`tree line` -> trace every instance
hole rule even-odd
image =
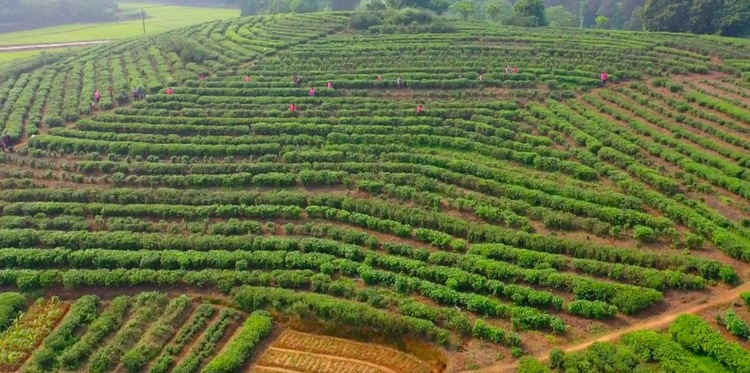
[[[727,36],[744,36],[750,34],[750,0],[241,0],[242,15],[249,15],[283,13],[301,13],[328,10],[363,10],[376,11],[412,8],[428,9],[439,15],[451,15],[465,19],[486,20],[521,26],[543,26],[683,32],[701,34],[717,34]]]
[[[0,0],[0,25],[7,25],[8,30],[0,29],[0,32],[33,27],[56,25],[70,23],[103,22],[115,20],[120,11],[115,0]]]

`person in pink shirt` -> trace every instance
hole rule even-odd
[[[174,90],[170,87],[169,87],[166,92],[168,94],[166,95],[170,95],[174,94]]]
[[[316,89],[314,86],[309,92],[309,96],[314,97],[315,97],[317,92],[316,93]]]
[[[607,72],[602,72],[601,77],[602,85],[606,85],[606,84],[608,81],[608,76]]]
[[[293,112],[297,112],[297,107],[293,102],[290,106],[290,111]]]
[[[249,83],[251,82],[251,78],[250,76],[246,76],[245,79],[245,83]]]
[[[416,111],[417,115],[423,114],[421,113],[425,110],[424,109],[423,105],[419,104],[421,105],[418,105]]]
[[[97,89],[94,94],[94,98],[97,105],[99,104],[101,96],[100,91]]]
[[[332,82],[330,80],[327,84],[328,89],[333,89],[334,87]]]
[[[519,68],[518,67],[514,67],[513,69],[513,73],[516,74],[520,73],[519,72]]]

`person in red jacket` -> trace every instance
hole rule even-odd
[[[513,69],[513,73],[516,74],[520,73],[519,72],[519,68],[518,67],[514,67]]]
[[[298,112],[297,111],[297,107],[293,102],[290,106],[290,111],[294,113]]]
[[[309,92],[309,96],[314,97],[315,97],[317,92],[315,87],[313,87]]]
[[[168,94],[166,95],[170,95],[174,94],[174,90],[170,87],[169,87],[166,92]]]
[[[602,72],[601,76],[602,84],[602,85],[606,85],[606,84],[608,81],[608,76],[607,72]]]

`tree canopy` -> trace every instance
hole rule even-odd
[[[750,0],[648,0],[645,5],[641,14],[644,28],[650,31],[689,32],[701,34],[720,34],[726,36],[744,36],[750,34]]]
[[[0,0],[0,24],[32,24],[36,26],[46,26],[70,23],[97,22],[111,21],[115,19],[119,10],[115,0]]]

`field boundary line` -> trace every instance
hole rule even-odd
[[[254,368],[263,369],[270,371],[273,371],[285,373],[305,373],[305,372],[294,370],[284,368],[274,367],[262,365],[256,365],[250,369],[249,372],[253,372]]]
[[[111,40],[95,40],[93,41],[87,41],[73,42],[61,43],[39,44],[13,45],[15,46],[0,46],[0,52],[10,52],[30,50],[50,49],[59,48],[82,46],[105,44],[111,42]]]

